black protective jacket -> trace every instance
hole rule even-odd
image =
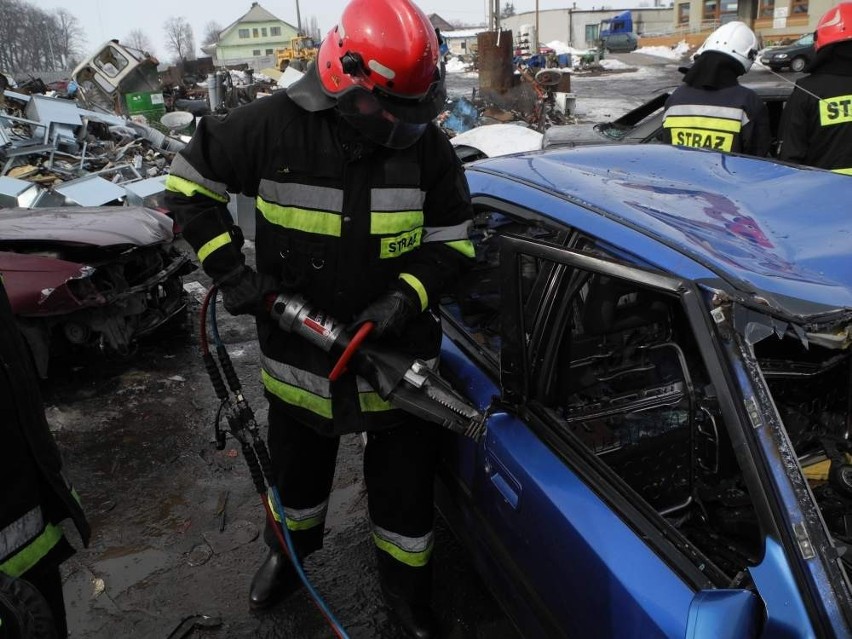
[[[238,108],[225,117],[204,117],[190,144],[175,158],[167,184],[167,202],[206,271],[215,281],[243,262],[241,237],[225,207],[229,193],[242,193],[256,199],[256,258],[258,271],[279,278],[282,288],[303,294],[311,304],[343,322],[350,322],[367,304],[394,286],[416,295],[424,312],[411,321],[402,337],[387,341],[388,346],[427,359],[437,357],[441,333],[434,309],[441,294],[472,261],[473,248],[467,234],[472,212],[468,190],[461,166],[446,136],[431,123],[421,139],[407,150],[393,150],[369,144],[331,109],[309,113],[282,92]],[[337,434],[398,424],[403,416],[378,397],[365,381],[348,373],[331,385],[326,378],[333,364],[328,355],[262,317],[258,319],[264,385],[271,401],[281,400],[292,414],[324,433]]]
[[[754,91],[739,84],[737,78],[743,71],[743,67],[730,56],[713,51],[699,55],[693,67],[680,70],[685,73],[684,84],[676,89],[668,99],[665,106],[663,139],[666,143],[740,153],[763,157],[769,153],[771,144],[771,132],[768,111],[764,103]]]
[[[58,564],[72,554],[73,550],[65,539],[59,523],[70,516],[80,534],[84,544],[88,544],[90,529],[70,484],[62,473],[62,460],[45,418],[37,376],[29,353],[20,335],[4,288],[0,279],[0,442],[0,504],[0,571],[14,577],[21,576],[41,562]]]
[[[786,103],[782,118],[780,159],[852,175],[852,47],[844,47],[850,53],[846,57],[837,56],[825,61],[812,71],[811,75],[799,79],[793,92]]]

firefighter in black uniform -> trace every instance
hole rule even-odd
[[[0,513],[0,637],[14,639],[19,637],[62,638],[67,636],[66,616],[59,565],[74,553],[64,534],[59,522],[71,517],[85,545],[89,544],[89,527],[72,487],[63,474],[60,454],[46,422],[35,368],[15,322],[4,284],[0,278],[0,413],[0,491],[3,495]]]
[[[300,292],[312,305],[354,328],[366,320],[374,320],[373,340],[428,361],[437,358],[442,331],[434,310],[440,295],[474,259],[468,233],[472,210],[463,171],[446,136],[432,121],[447,100],[437,35],[423,12],[408,0],[352,0],[320,47],[316,63],[289,89],[231,111],[225,118],[205,117],[188,146],[175,158],[167,183],[167,201],[206,272],[220,288],[228,312],[255,314],[262,357],[262,379],[269,402],[269,443],[284,507],[284,519],[301,558],[320,547],[340,434],[367,431],[364,471],[381,585],[389,605],[413,637],[433,637],[430,557],[433,545],[433,478],[437,455],[437,428],[390,407],[362,378],[349,373],[329,383],[330,356],[271,322],[261,301],[270,290]],[[298,579],[267,528],[268,555],[252,581],[249,599],[253,609],[265,608],[298,587]],[[227,195],[238,191],[256,199],[256,272],[244,264],[241,235],[226,210]]]
[[[852,3],[838,3],[819,20],[815,34],[815,58],[807,70],[811,74],[799,79],[794,90],[786,104],[782,118],[780,158],[805,165],[827,169],[852,176]]]
[[[709,36],[696,53],[693,66],[684,70],[683,84],[667,99],[663,125],[663,139],[666,143],[760,156],[766,156],[770,150],[771,138],[768,112],[764,103],[754,91],[739,84],[738,78],[749,71],[756,56],[758,45],[756,36],[744,23],[734,21],[721,26]]]

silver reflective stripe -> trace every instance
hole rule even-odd
[[[696,105],[675,105],[668,108],[665,113],[665,117],[674,116],[694,116],[720,118],[738,121],[745,125],[750,121],[746,112],[740,108],[705,105]]]
[[[394,211],[417,210],[422,209],[425,198],[425,193],[419,189],[407,188],[375,188],[371,190],[371,210],[379,212],[386,211]]]
[[[459,240],[465,240],[469,239],[469,231],[472,221],[469,220],[460,224],[452,226],[436,227],[424,227],[424,235],[422,241],[423,243],[430,242],[445,242]]]
[[[204,187],[217,194],[225,198],[228,197],[226,184],[210,180],[201,175],[184,157],[179,154],[175,156],[170,168],[170,174],[190,181]]]
[[[373,532],[377,537],[390,543],[406,552],[413,553],[423,552],[429,549],[432,545],[433,533],[431,532],[421,537],[407,537],[387,530],[373,524]]]
[[[285,517],[290,520],[295,522],[299,522],[317,518],[321,519],[325,519],[328,507],[328,499],[317,506],[305,509],[295,509],[284,507]]]
[[[280,381],[295,387],[306,390],[314,394],[324,398],[331,398],[331,383],[326,377],[309,372],[284,363],[279,362],[266,356],[262,356],[262,366],[271,376]]]
[[[356,384],[358,392],[371,392],[374,390],[370,383],[365,379],[357,375],[356,380]],[[437,370],[439,362],[439,356],[428,360],[422,360],[430,370]]]
[[[5,527],[0,533],[0,559],[3,559],[11,555],[23,547],[43,530],[45,526],[40,506],[37,506],[15,521]]]
[[[259,196],[265,200],[275,204],[319,211],[340,213],[343,209],[343,191],[339,189],[291,183],[280,183],[265,179],[260,181],[259,190]]]

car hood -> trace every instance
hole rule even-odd
[[[142,207],[60,207],[39,209],[0,209],[0,246],[7,247],[20,243],[43,242],[47,245],[63,243],[101,247],[120,245],[142,246],[172,241],[173,237],[173,221],[164,214]]]
[[[814,319],[838,312],[848,313],[852,306],[852,222],[848,204],[852,199],[852,180],[847,176],[754,158],[661,145],[605,145],[500,158],[468,164],[467,173],[472,193],[485,193],[515,202],[531,196],[519,183],[553,193],[652,236],[707,267],[743,293],[744,297],[791,318]],[[477,179],[477,172],[498,172],[510,181],[497,184]],[[676,263],[658,265],[676,273],[683,268]],[[574,225],[566,208],[561,221]]]

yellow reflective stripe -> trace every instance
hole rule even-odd
[[[405,551],[392,543],[382,538],[373,532],[373,538],[374,542],[378,548],[386,552],[398,561],[412,567],[422,567],[428,564],[432,552],[433,546],[432,542],[425,550],[415,552]]]
[[[264,370],[261,370],[263,385],[268,391],[286,403],[306,409],[327,419],[332,419],[332,402],[330,398],[325,398],[276,379]]]
[[[310,233],[340,237],[341,233],[341,218],[339,214],[321,211],[317,211],[290,206],[283,206],[268,202],[258,196],[257,201],[257,207],[268,221],[282,227]]]
[[[231,242],[231,236],[229,232],[224,232],[202,245],[197,252],[198,259],[203,264],[204,260],[213,252],[217,249]]]
[[[275,507],[275,504],[270,493],[267,493],[267,502],[269,506],[271,512],[275,521],[281,522],[281,517]]]
[[[18,577],[32,568],[59,542],[63,535],[62,529],[58,526],[51,524],[47,524],[44,529],[38,536],[9,559],[0,565],[0,572],[13,577]]]
[[[471,258],[475,258],[475,249],[471,240],[457,240],[444,243],[446,246],[460,252],[465,256]]]
[[[376,391],[371,391],[367,392],[361,392],[358,394],[360,407],[363,412],[377,412],[391,410],[394,408],[391,403],[381,398],[381,397]]]
[[[830,126],[852,122],[852,95],[844,95],[827,98],[823,98],[819,101],[820,115],[820,122],[822,126]]]
[[[737,133],[742,130],[742,125],[741,121],[735,120],[702,116],[667,116],[664,121],[663,128],[687,128],[708,129],[712,131],[723,131]]]
[[[846,168],[844,169],[833,169],[832,172],[833,172],[846,175],[852,175],[852,168]]]
[[[375,235],[397,233],[414,229],[423,225],[424,221],[424,215],[422,210],[413,210],[409,211],[385,212],[371,212],[371,218],[370,233]]]
[[[424,286],[417,277],[408,273],[400,273],[399,278],[403,280],[415,290],[421,302],[421,311],[426,309],[428,305],[428,294]]]
[[[380,259],[385,259],[398,257],[415,249],[421,245],[421,240],[423,232],[423,226],[413,230],[405,232],[393,237],[382,238],[380,241]]]
[[[201,185],[186,179],[170,174],[167,178],[165,185],[166,190],[177,192],[189,197],[199,194],[210,198],[216,201],[224,203],[228,203],[228,198],[218,194],[211,190]]]

